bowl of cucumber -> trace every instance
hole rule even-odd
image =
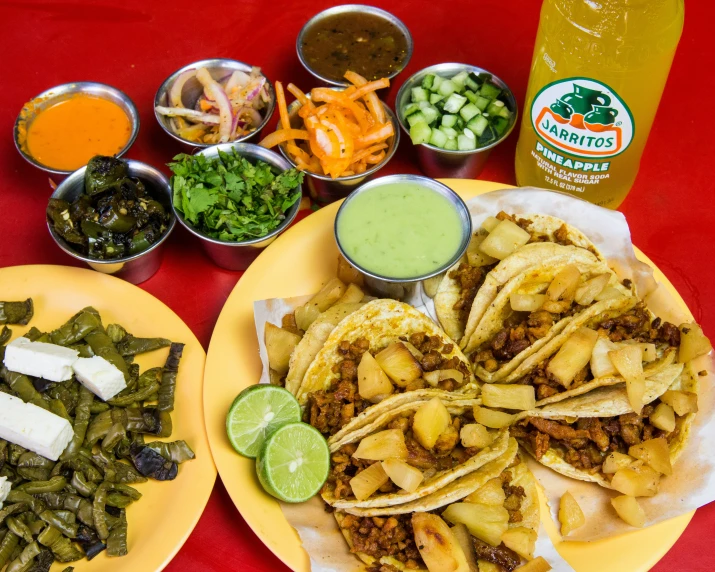
[[[516,100],[512,92],[500,78],[477,66],[457,63],[444,63],[425,68],[411,76],[401,87],[396,98],[396,110],[399,123],[417,148],[417,154],[421,169],[426,175],[435,178],[476,178],[482,170],[491,150],[508,136],[516,123],[518,111]]]

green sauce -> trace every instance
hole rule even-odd
[[[449,200],[433,190],[415,183],[393,183],[370,189],[356,196],[343,209],[338,220],[337,235],[344,252],[357,264],[366,270],[390,278],[413,278],[431,273],[448,262],[459,248],[462,238],[462,226],[458,212]]]

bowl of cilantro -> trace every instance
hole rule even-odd
[[[189,232],[198,237],[207,256],[217,265],[228,270],[245,270],[261,251],[291,224],[299,211],[302,189],[303,173],[295,169],[280,155],[257,145],[246,143],[226,143],[203,149],[193,155],[179,154],[168,164],[173,174],[170,182],[173,195],[172,205],[177,219]]]

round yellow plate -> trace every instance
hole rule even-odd
[[[280,237],[258,257],[241,278],[224,305],[211,339],[205,370],[204,403],[208,434],[212,452],[221,478],[238,510],[259,538],[288,566],[297,572],[310,571],[309,560],[300,543],[298,535],[285,519],[278,504],[263,491],[255,476],[254,462],[238,455],[229,444],[225,429],[225,416],[233,400],[240,391],[259,380],[261,368],[253,315],[253,302],[262,299],[288,297],[314,293],[330,278],[335,276],[338,252],[333,235],[333,222],[340,203],[333,203],[306,218]],[[664,555],[682,533],[692,517],[691,513],[645,529],[607,540],[589,543],[561,542],[544,509],[544,523],[559,551],[578,572],[614,571],[619,570],[632,572],[647,571]],[[508,186],[492,182],[453,179],[444,181],[465,199]],[[656,279],[667,286],[686,307],[665,276],[638,250],[638,257],[654,267]]]
[[[104,324],[119,323],[134,335],[142,337],[166,337],[185,344],[178,377],[171,440],[184,439],[192,448],[197,458],[181,465],[176,480],[166,482],[150,481],[135,486],[144,497],[127,509],[129,554],[120,558],[108,558],[105,551],[91,561],[83,560],[71,564],[76,572],[150,572],[162,570],[183,545],[199,519],[208,500],[216,478],[216,469],[212,459],[206,434],[201,402],[205,354],[199,342],[188,327],[172,310],[148,293],[122,280],[89,270],[62,266],[36,265],[0,269],[0,298],[7,300],[33,298],[36,313],[28,326],[10,326],[14,338],[34,326],[44,331],[58,327],[83,307],[94,306],[100,313]],[[141,370],[163,364],[168,354],[167,348],[136,357]],[[69,565],[55,564],[51,570],[62,570]]]

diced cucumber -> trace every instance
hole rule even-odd
[[[477,95],[476,100],[474,103],[480,110],[480,111],[484,112],[488,106],[490,102],[490,100],[480,95]]]
[[[451,138],[449,139],[448,139],[444,147],[445,150],[457,150],[458,148],[457,138]]]
[[[511,117],[511,111],[505,106],[504,105],[499,113],[499,116],[508,119]]]
[[[466,91],[462,94],[469,100],[470,103],[476,103],[477,100],[479,96],[474,92],[470,90],[464,90]]]
[[[478,115],[471,119],[467,124],[467,128],[474,133],[477,137],[481,136],[484,131],[489,123],[488,119],[482,115]]]
[[[479,109],[472,103],[468,103],[468,104],[462,107],[459,112],[460,116],[467,122],[477,115],[481,113]]]
[[[448,138],[446,134],[440,130],[432,127],[429,143],[437,147],[443,148],[446,143]]]
[[[426,118],[422,111],[418,111],[406,117],[407,122],[411,127],[418,123],[428,123]]]
[[[433,80],[433,84],[431,90],[436,93],[439,89],[439,88],[444,81],[444,80],[445,79],[440,76],[436,75],[435,76]]]
[[[501,89],[487,81],[481,86],[480,91],[480,95],[487,98],[491,100],[496,98],[501,93]]]
[[[431,93],[429,97],[429,103],[434,105],[435,104],[443,100],[445,96],[441,95],[437,93]]]
[[[491,82],[493,78],[492,74],[485,72],[481,72],[478,76],[479,81],[482,83],[489,83]]]
[[[453,127],[456,129],[461,130],[465,127],[466,123],[461,117],[458,117],[456,125]]]
[[[440,100],[434,104],[435,109],[436,109],[441,113],[443,113],[444,110],[445,100]]]
[[[482,84],[482,82],[476,74],[471,71],[465,81],[465,87],[475,92],[478,91]]]
[[[499,116],[492,118],[491,123],[495,130],[498,136],[500,136],[506,131],[509,123],[509,119]]]
[[[418,104],[420,110],[424,109],[425,108],[431,107],[431,105],[428,100],[427,102],[426,100],[424,101],[420,101]]]
[[[446,114],[442,116],[441,123],[442,127],[453,127],[456,125],[458,118],[456,115]]]
[[[466,103],[467,99],[464,97],[456,93],[452,93],[449,97],[445,103],[444,107],[444,111],[450,113],[457,113],[462,107]]]
[[[423,79],[421,85],[421,87],[427,90],[431,90],[432,89],[435,76],[434,74],[427,74]]]
[[[405,106],[404,111],[404,116],[406,117],[413,114],[421,109],[418,103],[410,103]]]
[[[486,109],[486,113],[499,116],[503,107],[504,107],[504,103],[498,100],[493,100]]]
[[[438,92],[444,96],[448,96],[457,91],[457,86],[451,81],[446,79],[439,85]]]
[[[448,138],[456,138],[458,134],[457,130],[453,128],[449,127],[441,126],[440,129]]]
[[[467,151],[476,149],[476,139],[467,136],[462,134],[458,136],[457,141],[457,146],[458,150],[463,151]]]
[[[427,123],[431,124],[437,120],[440,114],[438,112],[435,108],[430,106],[431,107],[425,107],[420,111],[424,116]]]
[[[478,137],[478,142],[480,146],[484,146],[490,144],[496,140],[497,136],[496,132],[491,125],[487,125],[482,134]]]
[[[415,102],[428,101],[428,91],[421,87],[414,87],[411,91],[412,101]]]
[[[451,81],[456,84],[457,88],[461,91],[464,87],[466,80],[468,77],[468,72],[462,71],[457,74],[451,78]]]
[[[432,130],[427,123],[423,122],[419,122],[411,126],[410,131],[410,136],[413,144],[417,145],[419,144],[428,143],[431,137]]]

